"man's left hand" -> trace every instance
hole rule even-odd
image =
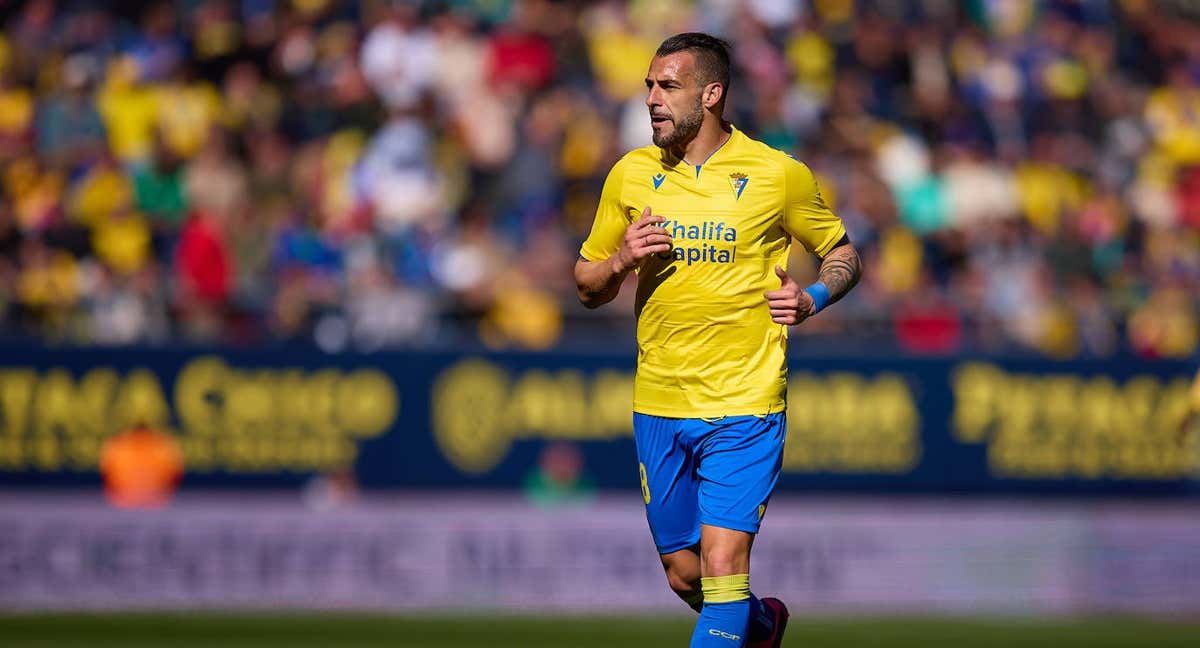
[[[775,271],[781,281],[780,289],[763,293],[768,303],[772,319],[775,323],[787,325],[797,325],[812,315],[814,311],[814,304],[811,296],[806,292],[779,266],[775,266]]]

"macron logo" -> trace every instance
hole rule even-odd
[[[740,636],[725,632],[711,627],[708,631],[708,635],[715,636],[734,641],[738,641],[742,640]]]
[[[666,176],[662,172],[652,177],[652,181],[654,189],[658,190],[661,185],[664,181]]]

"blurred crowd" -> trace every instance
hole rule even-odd
[[[615,307],[587,312],[576,301],[571,269],[590,224],[606,172],[625,151],[650,143],[643,77],[658,42],[677,31],[703,30],[731,41],[735,68],[728,118],[744,131],[809,163],[864,256],[867,276],[850,297],[795,331],[800,346],[828,335],[838,347],[939,354],[968,351],[1033,352],[1055,357],[1105,356],[1132,351],[1146,357],[1186,357],[1196,353],[1200,270],[1200,7],[1196,2],[976,0],[730,0],[599,2],[532,0],[192,0],[108,3],[83,0],[0,2],[0,336],[62,344],[311,344],[328,351],[475,343],[497,348],[541,349],[629,338],[632,290]],[[797,258],[794,275],[814,272],[813,261]]]

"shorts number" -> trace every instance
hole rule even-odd
[[[641,488],[644,501],[647,506],[651,501],[651,496],[648,485],[647,474],[644,463],[639,463],[639,472]]]

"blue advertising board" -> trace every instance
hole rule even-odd
[[[404,352],[351,355],[274,351],[90,350],[7,350],[0,361],[0,485],[53,487],[99,483],[97,465],[102,442],[108,435],[140,423],[176,434],[186,459],[184,486],[294,487],[319,474],[350,471],[365,488],[517,488],[539,470],[539,454],[547,444],[561,442],[579,449],[587,482],[600,488],[638,488],[631,425],[632,357],[611,355]],[[789,433],[780,487],[783,491],[917,493],[1186,494],[1195,491],[1198,435],[1181,436],[1195,368],[1179,361],[1058,361],[982,358],[793,360],[789,390]]]

